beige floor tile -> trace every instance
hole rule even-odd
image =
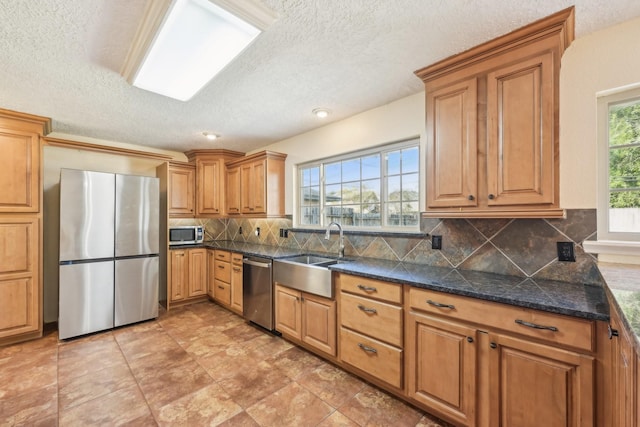
[[[309,391],[294,382],[266,397],[247,409],[247,413],[258,422],[261,426],[315,426],[335,410]]]
[[[285,351],[279,353],[265,360],[277,368],[285,375],[295,380],[311,372],[321,365],[326,363],[323,360],[307,351],[297,347],[293,347]]]
[[[107,367],[98,371],[77,377],[73,377],[67,380],[61,380],[59,383],[59,402],[60,408],[70,408],[102,396],[107,395],[120,389],[137,385],[135,379],[126,363],[116,365]]]
[[[245,409],[267,396],[275,392],[290,383],[291,380],[266,362],[261,362],[256,365],[249,366],[245,366],[230,377],[224,378],[218,380],[219,384],[230,394],[233,399]]]
[[[190,425],[194,426],[217,425],[243,411],[241,407],[233,401],[230,397],[219,385],[214,383],[166,405],[159,409],[156,418],[159,425]]]
[[[423,413],[412,407],[371,386],[366,385],[364,389],[338,409],[346,416],[361,426],[381,426],[414,427],[422,417]]]
[[[60,344],[58,348],[58,373],[59,377],[71,378],[88,374],[104,368],[110,366],[121,364],[124,359],[121,351],[111,332],[107,332],[91,336]]]
[[[150,415],[150,410],[145,400],[137,385],[133,385],[116,391],[105,396],[100,397],[71,408],[60,410],[60,426],[116,425],[120,425]]]
[[[231,418],[218,425],[218,427],[261,427],[250,415],[243,411]]]
[[[36,351],[24,352],[18,352],[13,356],[6,356],[0,360],[0,399],[8,399],[31,391],[35,391],[56,384],[57,380],[57,347],[37,350]]]
[[[317,427],[358,427],[358,424],[353,421],[340,412],[339,411],[335,411],[328,417],[323,420]]]
[[[58,413],[57,385],[54,384],[34,390],[22,393],[9,398],[4,398],[0,399],[0,426],[32,425],[37,421],[45,422],[53,417],[57,419]]]
[[[316,369],[298,379],[297,382],[312,392],[333,407],[338,408],[353,397],[365,387],[365,383],[354,376],[328,363],[324,363]]]

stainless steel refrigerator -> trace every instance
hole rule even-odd
[[[62,169],[60,183],[59,318],[59,339],[65,339],[157,317],[158,313],[159,233],[159,182],[157,178],[67,169]]]

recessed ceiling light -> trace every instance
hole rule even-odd
[[[322,108],[317,108],[311,111],[315,115],[319,118],[326,118],[329,114],[329,110]]]
[[[220,136],[213,133],[205,132],[203,132],[203,134],[207,139],[212,141],[218,139],[219,137]]]
[[[275,14],[257,0],[149,0],[144,15],[132,44],[121,73],[130,84],[139,88],[183,101],[189,100],[219,72],[248,46],[251,42],[275,20]]]

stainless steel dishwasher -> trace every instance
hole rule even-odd
[[[271,331],[274,329],[272,269],[272,263],[271,259],[250,256],[243,259],[243,315],[248,320]]]

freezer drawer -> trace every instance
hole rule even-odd
[[[109,261],[59,265],[59,338],[64,339],[107,329],[113,328],[114,292],[113,284],[114,278],[114,261]]]
[[[159,257],[134,258],[115,261],[115,315],[114,326],[119,326],[158,317],[158,285]]]

